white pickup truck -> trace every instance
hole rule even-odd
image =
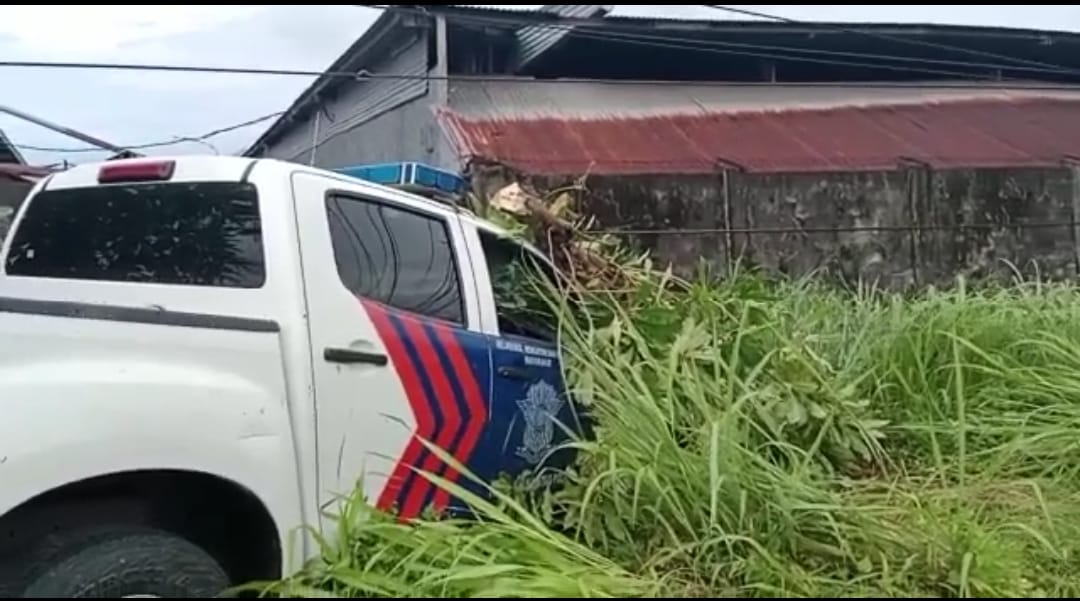
[[[294,535],[301,526],[333,529],[325,513],[340,497],[361,489],[369,502],[410,519],[427,508],[452,509],[460,503],[411,470],[412,465],[468,484],[418,441],[430,439],[484,480],[536,471],[561,434],[554,420],[572,424],[576,418],[565,393],[551,322],[524,319],[501,307],[499,274],[536,253],[458,207],[342,174],[272,160],[196,156],[161,159],[132,159],[77,166],[39,181],[20,208],[2,247],[0,288],[0,594],[17,597],[206,597],[234,584],[283,576],[316,551],[308,537]]]

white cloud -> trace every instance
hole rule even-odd
[[[29,52],[56,54],[104,53],[115,50],[124,45],[184,33],[209,29],[237,17],[249,16],[267,8],[262,6],[228,5],[214,6],[165,5],[11,5],[0,8],[0,30],[12,35],[19,46]]]

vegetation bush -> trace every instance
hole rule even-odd
[[[839,290],[809,281],[790,282],[744,273],[718,281],[705,273],[687,282],[650,266],[648,260],[600,251],[593,240],[588,252],[605,256],[598,264],[571,258],[577,268],[574,304],[566,302],[567,290],[545,289],[542,296],[562,313],[561,347],[568,385],[595,422],[594,437],[573,442],[579,458],[560,489],[536,497],[515,488],[491,488],[489,501],[431,474],[424,475],[474,506],[474,520],[427,519],[404,524],[373,510],[359,496],[343,506],[338,537],[300,574],[265,589],[284,596],[578,597],[851,596],[1076,596],[1080,591],[1080,305],[1074,286],[1031,284],[973,289],[963,286],[906,297],[879,292]]]

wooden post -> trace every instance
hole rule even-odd
[[[1074,161],[1069,161],[1071,180],[1070,227],[1074,259],[1074,269],[1076,277],[1080,277],[1080,222],[1077,221],[1080,216],[1080,164]]]
[[[734,246],[734,238],[732,220],[730,177],[730,170],[725,168],[721,171],[722,181],[722,188],[721,192],[724,229],[725,230],[724,239],[728,273],[732,273],[735,268]]]
[[[920,207],[920,201],[929,201],[931,192],[931,167],[927,164],[910,158],[901,158],[900,164],[906,175],[905,179],[908,215],[909,251],[912,279],[915,286],[920,286],[920,267],[922,263],[922,217]]]

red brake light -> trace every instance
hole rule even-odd
[[[175,169],[175,161],[169,160],[143,161],[131,162],[127,161],[104,165],[100,170],[98,176],[98,183],[137,182],[160,181],[170,180]]]

